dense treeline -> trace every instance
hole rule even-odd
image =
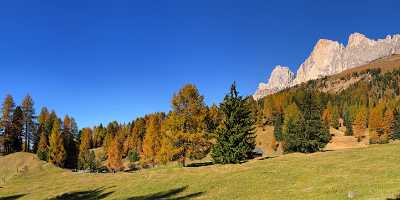
[[[251,98],[245,98],[239,95],[234,84],[220,105],[206,106],[203,97],[193,84],[186,85],[173,95],[171,102],[171,109],[168,113],[158,112],[139,117],[125,125],[114,121],[106,125],[101,124],[79,130],[75,120],[68,115],[61,119],[53,112],[44,107],[36,117],[31,96],[26,96],[20,105],[16,106],[12,97],[7,94],[2,105],[2,116],[0,122],[1,140],[4,152],[9,153],[19,151],[34,152],[40,158],[61,167],[90,170],[107,169],[111,171],[136,168],[145,168],[176,161],[185,167],[187,160],[200,159],[210,155],[215,163],[239,163],[252,157],[255,146],[255,126],[273,126],[275,139],[284,152],[300,152],[309,153],[322,150],[331,138],[329,128],[344,129],[346,135],[356,136],[361,142],[366,140],[370,143],[384,143],[400,138],[400,91],[399,87],[400,69],[382,73],[378,68],[355,73],[342,77],[342,81],[359,80],[344,89],[336,92],[321,91],[321,87],[328,85],[329,79],[325,78],[311,81],[266,97],[259,101],[255,101]]]
[[[329,133],[329,127],[338,129],[339,127],[344,126],[346,135],[353,135],[360,140],[368,140],[369,143],[386,143],[391,140],[399,138],[400,124],[400,106],[399,95],[400,71],[399,69],[383,73],[378,69],[369,69],[364,71],[351,74],[341,77],[341,81],[348,81],[352,79],[358,79],[360,80],[343,90],[334,92],[321,92],[321,88],[325,87],[328,83],[329,79],[325,78],[310,81],[296,87],[285,90],[273,95],[268,96],[257,102],[251,101],[252,112],[255,117],[258,126],[270,125],[274,127],[274,134],[277,141],[279,141],[285,151],[313,152],[321,149],[326,145],[330,138]]]
[[[35,115],[32,98],[28,95],[20,106],[16,107],[11,96],[7,94],[2,107],[1,130],[5,152],[10,153],[23,150],[24,151],[36,153],[40,159],[50,162],[60,167],[94,170],[104,167],[112,171],[117,171],[127,168],[124,161],[130,161],[128,168],[147,167],[152,167],[172,161],[178,161],[184,167],[187,159],[199,159],[203,158],[213,151],[212,155],[216,163],[236,163],[251,157],[251,153],[255,146],[253,126],[254,122],[247,99],[239,96],[234,84],[221,105],[222,113],[217,105],[208,106],[204,103],[204,98],[193,84],[187,84],[174,95],[171,101],[171,111],[167,113],[152,113],[136,119],[126,124],[122,124],[114,121],[105,126],[101,124],[92,128],[87,127],[80,130],[72,117],[66,116],[61,120],[54,111],[49,112],[47,108],[42,108],[39,115]],[[235,136],[235,140],[229,139]]]
[[[47,108],[43,107],[37,117],[35,114],[34,103],[30,95],[27,95],[23,100],[21,105],[16,106],[13,97],[7,94],[2,105],[2,116],[0,122],[0,126],[3,151],[6,153],[10,153],[19,151],[32,152],[37,153],[39,158],[43,160],[47,160],[52,163],[58,166],[72,168],[76,167],[77,153],[77,148],[78,128],[75,120],[67,115],[62,121],[54,111],[49,112]]]

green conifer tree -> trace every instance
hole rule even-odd
[[[400,113],[399,111],[395,111],[394,119],[393,132],[393,139],[400,139]]]
[[[238,94],[235,83],[231,87],[230,94],[226,95],[220,106],[220,109],[223,115],[223,120],[222,125],[217,130],[217,139],[216,143],[212,149],[212,157],[215,163],[220,163],[224,164],[229,163],[238,163],[250,157],[253,149],[255,148],[255,144],[254,121],[251,115],[251,112],[245,100],[240,96]]]
[[[309,91],[305,91],[304,98],[301,105],[302,119],[304,119],[304,123],[299,124],[303,124],[302,131],[301,130],[298,137],[299,141],[298,145],[294,150],[305,153],[310,153],[318,151],[325,147],[325,146],[330,140],[330,136],[328,127],[324,124],[321,115],[320,105],[315,97],[315,92]]]
[[[283,117],[281,113],[277,113],[274,118],[273,122],[274,128],[274,135],[277,142],[278,140],[278,142],[282,141],[282,127]]]
[[[40,136],[40,138],[37,149],[37,154],[39,159],[46,161],[48,161],[49,157],[49,148],[47,143],[48,143],[47,137],[43,131]]]
[[[344,116],[344,124],[346,128],[345,135],[348,136],[352,136],[353,134],[353,127],[352,127],[353,125],[351,117],[349,111],[345,111]]]

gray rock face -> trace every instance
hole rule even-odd
[[[309,80],[315,79],[335,74],[351,68],[366,64],[374,60],[394,54],[400,54],[400,35],[389,35],[384,39],[373,40],[368,38],[364,35],[359,33],[354,33],[349,36],[347,47],[338,42],[325,39],[321,39],[318,41],[310,55],[298,69],[296,76],[293,80],[291,78],[283,79],[279,79],[280,74],[278,74],[276,78],[274,73],[271,74],[272,83],[268,82],[268,84],[260,83],[256,93],[252,96],[256,99],[259,99],[266,95],[274,93],[291,86],[305,82]],[[287,80],[292,80],[288,83]]]
[[[260,83],[256,92],[253,96],[253,98],[258,100],[259,99],[267,95],[277,92],[286,88],[291,84],[294,78],[294,74],[289,68],[284,66],[279,65],[274,68],[274,69],[271,74],[271,75],[267,84],[263,83]]]
[[[297,72],[297,76],[292,84],[294,85],[314,79],[342,72],[342,71],[368,63],[376,59],[398,53],[400,53],[400,35],[388,36],[384,39],[373,40],[368,38],[364,35],[359,33],[352,33],[349,37],[347,46],[333,41],[323,39],[319,40],[311,54],[299,68]]]

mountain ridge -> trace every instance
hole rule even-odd
[[[285,73],[271,73],[268,83],[260,83],[253,97],[256,100],[263,98],[263,97],[280,91],[286,88],[294,86],[310,80],[321,78],[325,76],[334,75],[349,69],[366,64],[377,59],[389,56],[395,54],[400,54],[400,34],[388,35],[383,39],[368,39],[365,35],[356,32],[349,36],[347,45],[328,39],[319,39],[308,57],[298,68],[296,75],[287,67],[290,73],[295,77],[293,78]],[[279,80],[285,80],[285,81],[279,83]],[[290,82],[286,82],[286,80],[290,80]]]

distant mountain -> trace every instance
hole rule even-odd
[[[265,83],[260,83],[256,92],[254,95],[254,98],[257,99],[261,98],[267,95],[272,94],[279,91],[284,89],[290,85],[293,81],[295,77],[293,72],[287,67],[279,65],[274,68],[274,69],[271,74],[270,78],[267,84]]]
[[[373,40],[368,38],[364,35],[359,33],[354,33],[349,36],[347,47],[339,42],[325,39],[321,39],[318,41],[310,55],[298,69],[295,79],[293,74],[288,67],[282,67],[278,65],[272,72],[268,84],[260,83],[253,97],[253,98],[257,100],[267,95],[275,93],[289,87],[314,79],[339,73],[348,69],[369,63],[374,60],[395,54],[400,54],[400,34],[389,35],[384,39]]]

